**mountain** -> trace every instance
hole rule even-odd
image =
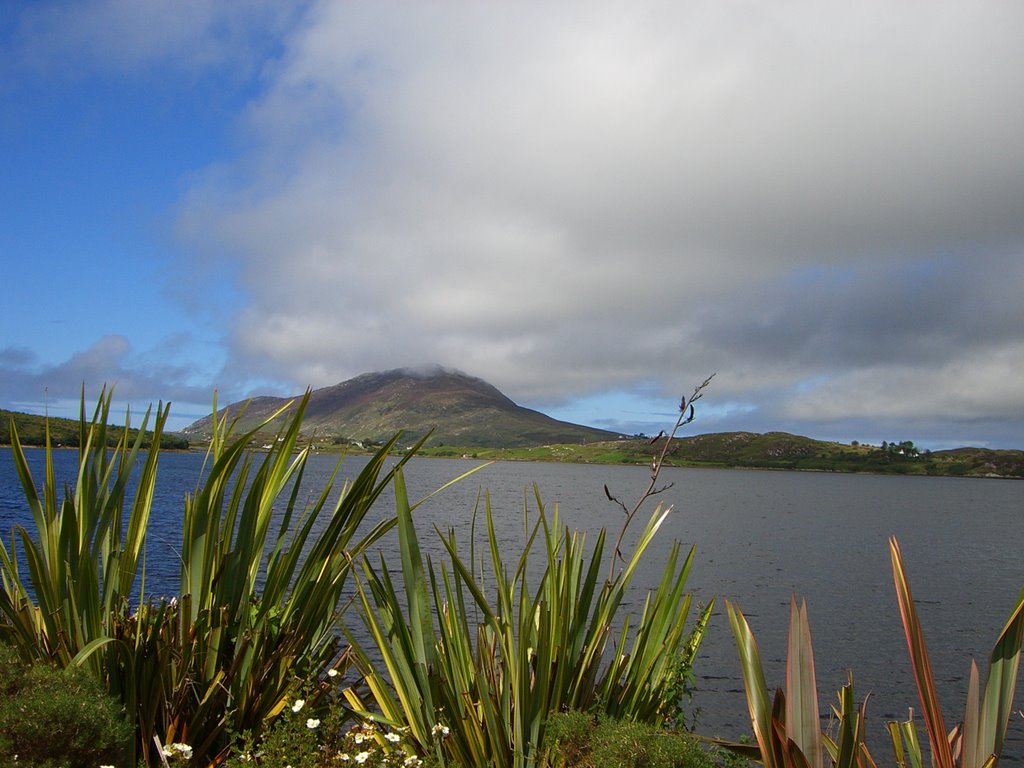
[[[449,444],[464,447],[525,447],[557,443],[577,443],[618,438],[615,433],[560,421],[518,405],[487,382],[457,371],[435,368],[428,371],[401,369],[364,374],[338,384],[312,391],[303,423],[303,434],[327,442],[357,441],[363,443],[382,442],[402,429],[410,442],[433,430],[429,445]],[[294,398],[258,397],[246,402],[233,403],[217,414],[238,414],[245,405],[240,428],[252,428]],[[205,417],[182,430],[189,439],[201,439],[210,433],[211,417]]]

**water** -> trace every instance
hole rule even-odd
[[[1024,582],[1024,564],[1019,549],[1024,537],[1024,483],[1017,481],[668,468],[660,481],[674,484],[654,500],[675,506],[636,582],[643,587],[655,584],[672,538],[698,545],[690,585],[698,601],[719,600],[697,664],[699,731],[735,739],[750,730],[736,650],[725,613],[723,598],[741,606],[758,640],[769,688],[783,684],[790,595],[808,599],[821,705],[825,713],[853,669],[858,701],[868,694],[869,742],[880,764],[892,763],[883,724],[919,709],[892,583],[888,536],[899,538],[928,643],[948,726],[961,718],[970,658],[975,656],[984,675],[989,652]],[[595,533],[604,525],[612,538],[621,524],[623,511],[605,498],[604,485],[630,506],[647,485],[649,472],[641,467],[500,462],[490,466],[423,504],[415,514],[425,551],[437,560],[443,552],[431,528],[454,529],[462,547],[469,542],[473,510],[481,490],[488,490],[500,535],[513,558],[522,542],[524,504],[535,512],[534,482],[550,512],[556,504],[566,524]],[[148,563],[151,592],[163,578],[172,592],[176,581],[182,495],[195,487],[202,456],[169,452],[162,456]],[[405,471],[411,498],[417,500],[480,462],[464,460],[414,459]],[[8,450],[0,453],[0,531],[7,535],[13,521],[27,522],[28,517]],[[311,495],[318,493],[337,457],[314,456],[304,482]],[[1024,721],[1012,718],[1004,763],[1024,760]],[[58,477],[72,477],[76,452],[57,452]],[[341,475],[352,477],[365,465],[365,457],[346,458]],[[31,460],[41,476],[42,452],[31,451]],[[652,502],[633,526],[638,534]],[[394,539],[380,543],[386,553]]]

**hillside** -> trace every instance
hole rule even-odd
[[[10,425],[13,421],[21,443],[27,446],[45,446],[46,427],[48,420],[51,444],[56,447],[78,447],[80,439],[80,424],[78,420],[40,416],[0,409],[0,445],[9,445],[11,441]],[[189,445],[186,438],[176,433],[166,433],[161,436],[160,446],[165,449],[180,450],[188,449]],[[119,427],[112,423],[108,431],[107,440],[108,445],[113,446],[123,433],[123,427]],[[148,432],[143,441],[144,446],[149,447],[151,438]],[[132,440],[136,437],[138,430],[132,429],[128,432]]]
[[[580,443],[618,438],[614,433],[560,421],[518,405],[487,382],[458,372],[438,369],[425,373],[397,369],[365,374],[335,385],[315,390],[311,394],[303,426],[303,435],[318,442],[374,444],[385,441],[402,429],[410,442],[433,430],[429,445],[454,445],[464,448],[514,448],[556,443]],[[234,403],[219,411],[218,415],[239,413],[245,405],[241,427],[251,428],[286,404],[290,398],[260,397],[246,403]],[[211,417],[205,417],[183,430],[190,439],[201,439],[210,433]]]
[[[666,458],[668,465],[720,467],[913,475],[1024,478],[1024,451],[973,448],[906,454],[869,445],[854,445],[818,440],[782,432],[764,433],[730,432],[681,437],[674,442]],[[659,440],[653,443],[645,439],[621,439],[582,445],[553,445],[522,449],[499,449],[474,451],[474,457],[485,459],[552,461],[583,463],[624,463],[647,464],[663,445]],[[456,455],[455,451],[446,451],[442,448],[428,448],[425,452],[431,455]]]

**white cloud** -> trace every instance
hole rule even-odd
[[[178,230],[208,274],[235,275],[245,304],[233,322],[225,378],[320,386],[369,370],[437,362],[486,378],[521,403],[550,404],[650,385],[668,399],[717,370],[713,393],[755,424],[748,403],[760,404],[758,418],[827,423],[857,417],[866,393],[872,393],[874,417],[942,425],[952,398],[963,419],[1022,418],[1024,395],[1005,382],[1020,380],[1024,238],[1024,91],[1024,11],[1018,2],[714,3],[307,3],[282,12],[274,3],[132,3],[99,0],[79,6],[55,2],[25,16],[21,37],[38,42],[41,57],[80,50],[95,66],[127,69],[156,63],[187,72],[228,62],[260,70],[261,91],[238,120],[240,154],[188,179]]]
[[[84,350],[57,364],[44,363],[29,351],[19,348],[0,349],[0,386],[6,407],[33,412],[47,411],[54,416],[77,418],[84,386],[87,409],[92,409],[101,387],[113,388],[115,411],[118,415],[130,404],[137,420],[150,404],[155,408],[157,400],[174,403],[169,428],[178,429],[207,414],[212,392],[207,386],[195,383],[195,373],[191,367],[173,362],[173,352],[167,346],[141,354],[134,349],[126,336],[110,335],[101,338]]]

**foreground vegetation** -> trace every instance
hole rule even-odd
[[[158,446],[168,409],[147,412],[140,431],[118,430],[110,452],[110,393],[104,393],[91,417],[79,416],[79,476],[60,498],[49,449],[41,485],[32,475],[16,427],[11,428],[12,451],[34,530],[19,526],[0,545],[0,656],[4,702],[0,709],[0,760],[28,765],[325,767],[331,765],[553,767],[623,765],[697,768],[727,759],[755,759],[772,768],[870,768],[876,764],[864,741],[865,707],[855,703],[852,682],[839,693],[834,730],[822,733],[806,606],[793,603],[786,685],[769,698],[755,640],[737,606],[727,606],[747,691],[753,737],[751,744],[700,744],[686,729],[685,708],[692,671],[713,605],[694,611],[685,586],[695,552],[671,547],[658,586],[637,604],[631,579],[670,510],[641,514],[644,503],[660,492],[658,477],[708,380],[680,403],[679,418],[666,439],[649,444],[650,485],[634,503],[605,492],[624,512],[615,540],[601,529],[592,543],[565,528],[536,492],[536,510],[523,509],[526,543],[511,557],[496,538],[486,497],[474,515],[485,532],[466,546],[454,531],[437,531],[444,558],[425,557],[402,467],[422,446],[396,454],[398,435],[376,452],[356,479],[336,490],[332,480],[309,496],[301,484],[310,448],[298,448],[305,399],[299,401],[266,452],[250,450],[257,432],[222,418],[215,424],[202,477],[184,501],[178,594],[153,595],[146,584],[146,538],[161,451],[142,449],[148,425]],[[927,735],[923,746],[912,722],[889,724],[897,765],[921,768],[930,760],[943,768],[994,767],[1009,723],[1024,631],[1024,591],[993,648],[984,685],[972,661],[965,717],[947,733],[899,545],[891,541],[893,576]],[[39,722],[92,723],[68,741],[40,738]],[[388,533],[397,536],[397,556],[370,558],[370,547]],[[370,515],[385,492],[394,499],[395,516]],[[62,676],[67,695],[53,696],[43,681]],[[626,537],[635,520],[643,529]]]

